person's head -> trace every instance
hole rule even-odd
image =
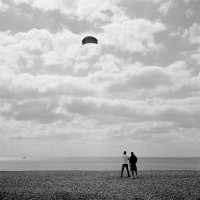
[[[134,154],[132,151],[131,153],[132,157]]]
[[[126,155],[126,151],[124,151],[124,155]]]

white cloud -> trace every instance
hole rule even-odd
[[[152,3],[159,3],[164,0],[145,0],[148,1]]]
[[[109,54],[105,54],[107,55],[100,56],[99,61],[100,62],[95,63],[94,67],[97,68],[97,71],[100,71],[113,73],[117,72],[124,71],[124,69],[126,66],[126,65],[123,60],[122,60],[118,58],[113,55]]]
[[[197,0],[184,0],[187,5],[191,2],[195,1],[199,1]]]
[[[197,94],[197,98],[198,97],[200,85],[200,72],[198,75],[191,78],[189,84],[189,86],[194,87],[198,89],[198,92],[195,94]],[[199,60],[199,56],[198,54],[198,58]]]
[[[93,56],[95,51],[91,53],[91,49],[83,48],[81,44],[81,36],[78,36],[68,31],[61,32],[56,34],[52,34],[44,29],[40,30],[33,29],[25,33],[12,34],[8,32],[1,33],[0,59],[1,65],[0,72],[0,86],[1,90],[0,93],[2,98],[9,99],[29,99],[34,97],[41,98],[49,96],[56,96],[61,94],[68,95],[82,96],[96,93],[96,87],[91,85],[87,79],[70,76],[65,70],[66,66],[71,66],[75,74],[81,69],[87,69],[87,65],[84,64],[88,58]],[[53,67],[54,71],[49,74],[49,64]],[[76,62],[76,66],[72,64]]]
[[[193,51],[193,52],[189,54],[191,58],[197,61],[197,65],[198,64],[200,63],[200,53],[199,55],[200,47],[200,24],[194,23],[193,22],[192,26],[188,27],[188,28],[183,30],[182,33],[181,37],[189,42],[189,44],[193,45],[196,44],[198,45],[197,49]]]
[[[195,53],[197,54],[192,54],[191,57],[192,58],[195,60],[196,60],[197,64],[200,65],[200,53]]]
[[[105,0],[101,1],[97,0],[92,1],[88,0],[79,0],[78,3],[78,7],[76,13],[79,19],[85,19],[89,21],[93,21],[97,19],[99,19],[103,21],[109,21],[110,19],[110,17],[107,13],[106,15],[106,11],[110,11],[113,13],[119,12],[120,10],[117,5],[117,3],[120,1],[116,0]]]
[[[31,3],[35,0],[13,0],[13,2],[17,5],[24,3],[29,4],[27,3]]]
[[[137,101],[118,99],[112,100],[100,98],[93,98],[89,97],[81,98],[72,98],[63,98],[61,110],[66,111],[61,113],[56,113],[52,111],[59,105],[54,102],[48,100],[38,101],[26,101],[20,104],[13,104],[11,110],[13,112],[11,116],[10,109],[5,110],[4,115],[9,116],[18,121],[20,123],[15,124],[15,131],[5,137],[11,137],[14,139],[21,139],[52,140],[59,139],[68,141],[75,140],[88,140],[86,139],[97,141],[112,140],[112,142],[119,141],[129,140],[133,138],[137,140],[151,140],[151,139],[160,141],[164,138],[172,136],[171,140],[178,139],[179,135],[174,135],[173,132],[178,132],[182,128],[182,133],[188,129],[192,128],[198,130],[200,117],[199,103],[199,99],[190,98],[183,100],[168,100],[156,98],[150,99],[148,101]],[[33,123],[33,127],[29,132],[26,128],[33,121],[38,123]],[[14,120],[11,120],[11,125],[14,126]]]
[[[26,99],[33,98],[34,96],[38,98],[41,97],[41,98],[50,97],[61,95],[85,96],[89,95],[93,95],[98,91],[95,86],[95,85],[90,84],[86,79],[76,77],[66,76],[41,75],[34,76],[27,74],[13,75],[3,74],[4,77],[1,76],[0,84],[1,92],[0,90],[1,97],[7,98],[10,99]]]
[[[169,7],[174,8],[173,5],[174,2],[174,5],[181,2],[182,3],[183,1],[186,5],[190,5],[188,4],[195,1],[197,2],[199,0],[183,0],[185,1],[181,0],[145,0],[143,1],[148,1],[155,4],[161,4],[161,8],[162,6],[165,11],[165,9],[167,10],[171,8]]]
[[[194,14],[194,10],[190,8],[191,9],[187,9],[185,12],[188,19],[189,18]]]
[[[168,27],[174,28],[175,31],[170,34],[171,38],[177,36],[188,41],[190,45],[189,49],[196,48],[195,52],[190,49],[190,56],[199,63],[199,24],[195,23],[186,29],[184,23],[182,27],[177,22],[182,20],[179,15],[181,10],[182,16],[193,13],[185,8],[177,6],[180,1],[151,0],[154,5],[147,4],[152,10],[145,9],[141,12],[131,13],[132,7],[123,8],[122,5],[129,5],[130,1],[124,3],[119,0],[84,0],[66,1],[60,0],[56,1],[38,0],[13,0],[15,6],[10,0],[9,4],[20,11],[17,15],[9,12],[2,13],[9,23],[3,25],[0,34],[0,125],[1,143],[7,142],[9,149],[13,141],[17,144],[26,144],[29,150],[33,144],[40,143],[50,147],[55,142],[58,146],[62,143],[64,147],[62,152],[66,152],[66,144],[70,144],[73,149],[75,143],[91,147],[91,142],[95,146],[98,142],[114,144],[127,145],[127,141],[138,143],[142,146],[148,143],[152,144],[161,143],[166,145],[179,143],[184,144],[186,140],[198,146],[200,125],[199,92],[200,79],[198,67],[194,68],[187,56],[179,53],[189,44],[172,43],[168,37]],[[93,35],[98,38],[98,45],[90,44],[82,45],[81,40],[88,35]],[[180,9],[172,15],[180,18],[172,22],[171,15],[163,16],[162,13],[167,14],[173,8]],[[23,17],[27,13],[31,13],[32,18],[26,21]],[[135,8],[144,4],[134,1]],[[183,1],[183,6],[190,1]],[[30,6],[23,6],[19,4],[27,4]],[[190,8],[195,10],[192,3]],[[186,22],[191,23],[192,18]],[[156,12],[159,7],[161,12]],[[15,15],[17,22],[13,19]]]
[[[43,73],[48,70],[48,66],[56,65],[60,65],[62,69],[71,67],[72,69],[76,62],[76,66],[80,66],[81,62],[87,62],[87,60],[99,54],[101,50],[101,46],[93,45],[82,46],[81,43],[83,36],[81,35],[74,34],[68,30],[64,30],[55,34],[53,34],[48,31],[44,29],[38,30],[33,28],[31,31],[18,33],[13,35],[9,31],[1,33],[0,51],[1,53],[0,59],[6,66],[6,68],[12,68],[12,70],[23,72],[28,72],[36,74]],[[40,61],[40,67],[35,65],[37,61]],[[56,71],[59,73],[59,70]],[[77,70],[73,71],[76,72]]]
[[[78,19],[79,20],[86,20],[92,22],[96,20],[109,21],[109,14],[105,12],[109,11],[113,13],[120,11],[119,7],[117,5],[119,1],[120,0],[100,0],[102,1],[96,0],[91,1],[89,0],[66,0],[68,1],[62,0],[50,0],[52,1],[44,0],[29,0],[31,1],[23,0],[15,0],[13,1],[17,4],[24,3],[26,3],[30,5],[34,8],[40,9],[46,11],[53,11],[58,10],[63,14],[73,18],[74,17]]]
[[[149,51],[155,50],[159,51],[160,48],[162,48],[162,44],[156,44],[154,41],[154,34],[166,30],[166,29],[165,25],[158,21],[152,22],[146,19],[129,19],[128,17],[121,15],[115,15],[112,19],[112,23],[107,24],[102,26],[103,31],[104,29],[103,35],[99,37],[102,38],[104,46],[105,45],[113,45],[117,47],[122,49],[123,51],[136,52],[140,52],[145,53]]]
[[[165,15],[168,14],[169,10],[172,9],[176,8],[178,6],[177,2],[176,2],[173,0],[170,0],[166,1],[167,2],[161,4],[158,10],[159,12],[165,14]]]
[[[1,112],[7,112],[11,110],[11,104],[10,104],[6,102],[5,103],[1,103],[0,113]]]
[[[105,73],[101,72],[93,74],[93,78],[97,77],[94,79],[107,83],[107,88],[110,94],[124,96],[129,95],[127,96],[132,97],[153,96],[174,91],[179,91],[185,84],[186,86],[191,75],[191,72],[187,68],[186,62],[179,61],[172,64],[165,68],[164,67],[150,66],[144,66],[139,63],[135,63],[135,65],[130,65],[122,71],[117,73]]]
[[[183,53],[183,54],[188,56],[196,61],[198,65],[200,62],[200,53],[199,55],[200,49],[200,24],[196,23],[193,23],[192,25],[185,29],[181,26],[176,30],[169,34],[171,35],[168,36],[175,37],[181,37],[184,42],[188,42],[191,45],[198,45],[196,49],[195,47],[195,50],[190,51]]]
[[[0,12],[3,12],[7,10],[8,8],[9,10],[9,8],[8,4],[7,4],[3,2],[2,1],[2,0],[0,2]]]
[[[200,24],[194,23],[192,23],[194,24],[187,29],[184,29],[183,32],[182,38],[189,39],[187,40],[191,43],[189,44],[200,44]]]

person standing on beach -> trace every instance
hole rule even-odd
[[[129,178],[130,176],[129,169],[128,168],[128,164],[129,158],[126,154],[126,151],[124,151],[124,155],[122,157],[122,163],[121,176],[122,179],[124,168],[126,168],[128,176]]]
[[[130,170],[132,173],[133,178],[134,176],[134,171],[136,175],[136,178],[138,178],[137,173],[137,168],[136,164],[137,162],[137,158],[133,152],[131,152],[131,156],[129,160],[130,166]]]

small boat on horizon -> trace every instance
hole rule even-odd
[[[23,159],[26,159],[26,156],[24,154]]]

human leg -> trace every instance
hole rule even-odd
[[[134,176],[134,170],[131,164],[130,169],[131,172],[133,178]]]
[[[128,170],[128,165],[126,164],[125,166],[127,171],[128,177],[130,177],[129,168]]]
[[[133,170],[130,170],[132,175],[133,177],[134,175],[134,174]]]
[[[131,170],[132,174],[132,177],[134,177],[134,172],[135,171]]]
[[[135,173],[137,178],[138,178],[137,171],[137,166],[135,164]]]
[[[138,177],[137,172],[137,168],[135,171],[135,172],[137,179]]]
[[[122,179],[124,168],[124,164],[122,164],[121,173],[121,177]]]

